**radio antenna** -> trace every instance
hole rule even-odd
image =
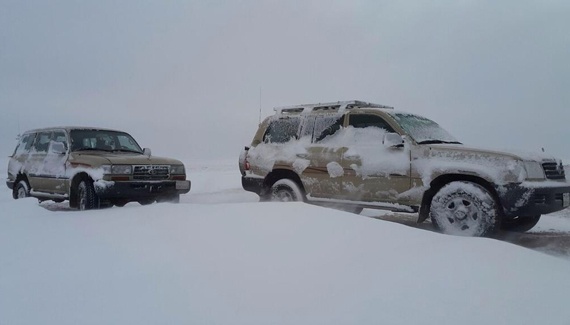
[[[262,110],[261,101],[261,85],[259,88],[259,122],[257,123],[261,124],[261,114]]]

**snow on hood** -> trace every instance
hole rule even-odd
[[[522,151],[509,149],[494,149],[471,146],[460,144],[431,144],[430,147],[441,150],[453,150],[470,151],[476,153],[488,155],[505,156],[515,159],[527,161],[531,161],[542,162],[543,160],[552,161],[561,161],[553,156],[545,153],[539,152]]]

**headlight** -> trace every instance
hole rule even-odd
[[[537,162],[533,161],[524,161],[524,165],[527,175],[526,179],[545,179],[545,176],[543,168],[541,164]]]
[[[175,175],[183,175],[185,174],[185,170],[184,165],[172,165],[170,168],[170,174]]]
[[[131,174],[132,172],[132,166],[130,165],[102,165],[101,168],[104,174]]]
[[[128,174],[132,174],[132,166],[130,165],[112,165],[111,169],[111,173],[114,174],[123,174],[121,175]]]
[[[100,167],[103,172],[103,174],[111,174],[111,165],[101,165]]]

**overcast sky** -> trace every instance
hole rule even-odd
[[[17,134],[31,128],[59,125],[86,125],[122,129],[132,134],[142,146],[152,148],[154,154],[199,159],[237,158],[242,147],[252,140],[259,118],[260,103],[263,117],[272,114],[274,106],[356,99],[390,105],[405,111],[421,114],[436,121],[465,143],[478,146],[534,151],[544,147],[546,151],[565,159],[570,159],[570,1],[461,1],[379,1],[260,1],[43,1],[0,0],[0,154],[7,156],[12,152]]]

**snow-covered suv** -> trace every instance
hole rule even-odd
[[[153,156],[148,148],[142,149],[130,134],[120,131],[97,128],[75,127],[59,127],[32,130],[26,132],[20,137],[19,142],[9,162],[7,185],[12,190],[14,199],[30,196],[43,200],[53,200],[57,202],[69,200],[70,206],[83,210],[113,205],[121,206],[131,201],[147,204],[157,201],[178,202],[180,194],[189,193],[191,183],[186,178],[184,165],[178,160]]]
[[[463,145],[436,123],[424,117],[395,110],[391,107],[358,101],[348,101],[323,104],[300,105],[276,109],[276,114],[267,118],[260,124],[251,144],[243,150],[239,160],[243,189],[259,194],[262,200],[305,201],[316,204],[334,206],[359,213],[363,208],[376,208],[407,212],[419,212],[418,223],[430,217],[435,227],[445,233],[487,237],[500,228],[513,231],[527,231],[539,221],[541,215],[564,209],[570,205],[570,183],[566,181],[563,165],[560,160],[536,154],[520,154],[472,148]]]

